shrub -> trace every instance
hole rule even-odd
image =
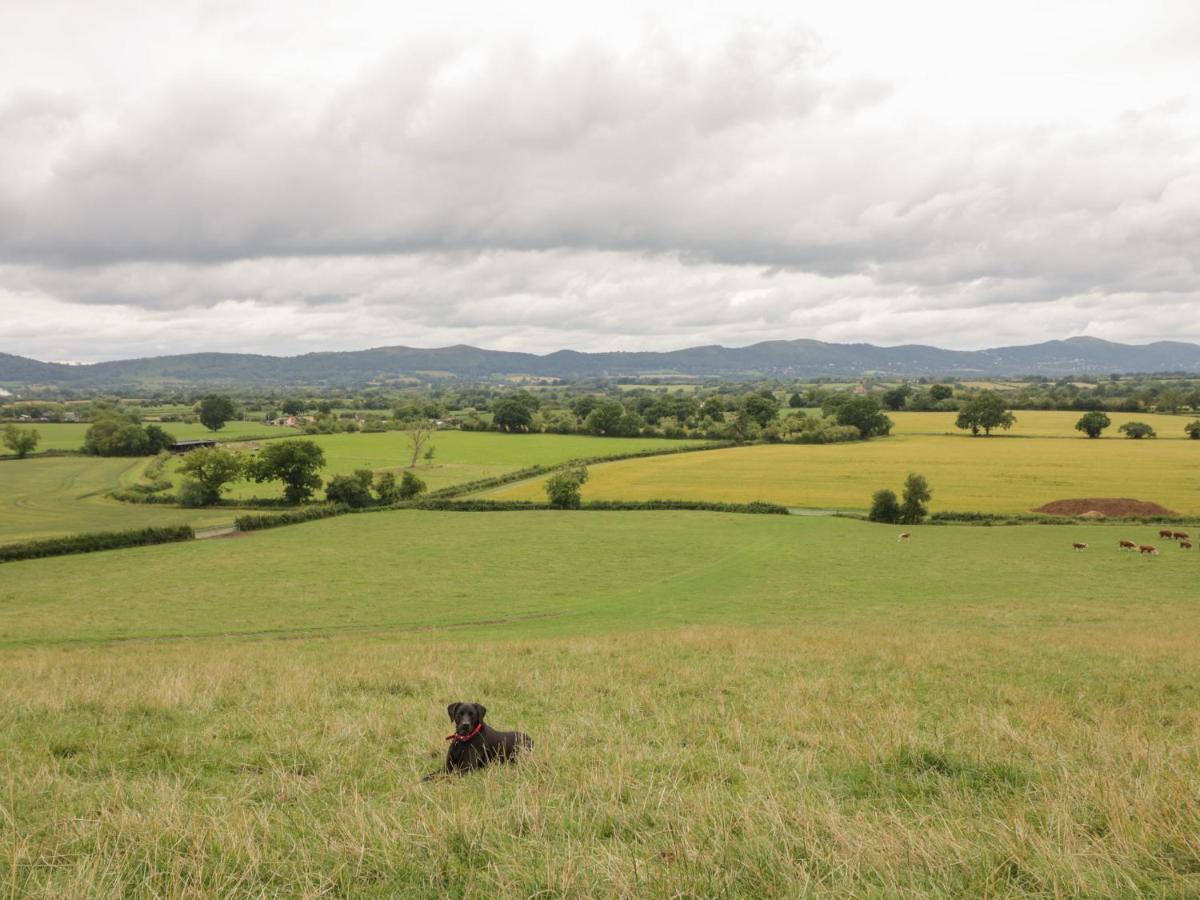
[[[1187,424],[1184,429],[1189,438],[1196,440],[1200,440],[1200,418]]]
[[[1119,431],[1125,434],[1129,438],[1133,439],[1152,438],[1156,438],[1156,432],[1149,424],[1141,422],[1132,421],[1123,424],[1119,427]]]
[[[208,506],[218,498],[211,497],[210,491],[199,481],[193,478],[189,478],[183,481],[178,492],[177,501],[184,507],[192,508]]]
[[[400,501],[411,500],[426,490],[426,485],[424,481],[419,478],[410,471],[403,472],[400,484],[398,488],[398,493]]]
[[[326,488],[326,498],[328,502],[344,504],[352,508],[363,508],[372,504],[375,500],[371,492],[373,473],[369,470],[359,470],[351,475],[338,474],[331,478]]]
[[[563,469],[552,475],[545,483],[545,490],[551,506],[558,509],[579,508],[581,501],[581,487],[586,481],[588,477],[587,467],[582,467]]]
[[[887,488],[876,492],[873,496],[872,503],[868,516],[869,521],[888,523],[896,523],[900,521],[901,513],[901,507],[894,491]]]

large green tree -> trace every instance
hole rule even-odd
[[[185,486],[183,494],[185,505],[198,506],[207,506],[219,501],[221,494],[228,485],[242,479],[246,472],[246,459],[239,453],[220,447],[194,449],[186,454],[179,466],[179,470],[194,486]]]
[[[1105,413],[1098,411],[1092,411],[1084,414],[1075,425],[1076,430],[1086,433],[1088,438],[1094,439],[1099,437],[1104,429],[1108,428],[1111,424],[1111,420]]]
[[[927,505],[931,498],[932,492],[925,478],[919,474],[911,473],[907,478],[904,486],[900,511],[900,521],[905,524],[919,524],[924,520],[928,513]]]
[[[285,498],[291,503],[300,503],[309,500],[315,490],[321,487],[322,481],[318,473],[325,463],[325,457],[321,448],[313,440],[302,440],[269,441],[248,466],[248,472],[255,482],[283,481],[285,488]]]
[[[236,417],[236,408],[231,398],[220,394],[209,394],[200,399],[197,405],[198,418],[205,427],[212,431],[218,431],[230,420]]]
[[[1156,438],[1156,433],[1152,426],[1144,422],[1131,421],[1121,425],[1118,430],[1123,433],[1130,439]]]
[[[613,436],[621,433],[622,421],[627,412],[621,402],[614,399],[606,399],[595,405],[585,420],[585,427],[588,432],[595,435]]]
[[[994,391],[983,391],[966,401],[960,410],[955,423],[958,428],[971,431],[976,436],[981,430],[988,436],[996,427],[1006,430],[1012,427],[1016,420],[1015,414],[1008,410],[1006,400]]]
[[[839,425],[857,427],[863,440],[889,433],[893,424],[891,419],[884,414],[878,401],[871,396],[851,396],[830,405],[830,411]]]
[[[110,409],[98,415],[85,433],[83,450],[88,453],[101,456],[135,456],[156,454],[174,442],[173,436],[157,425],[142,426],[135,414]]]
[[[765,393],[749,394],[743,401],[742,407],[749,416],[761,427],[765,427],[776,418],[779,410],[779,403],[773,396]]]
[[[581,504],[581,486],[587,481],[588,473],[586,467],[564,469],[556,472],[547,479],[544,486],[550,505],[556,508],[578,508]]]
[[[19,459],[23,459],[28,453],[34,450],[40,439],[39,432],[35,429],[22,429],[13,424],[8,424],[3,430],[3,443],[16,454]]]

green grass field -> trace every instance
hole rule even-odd
[[[909,472],[925,474],[933,489],[933,509],[1020,513],[1057,499],[1091,497],[1127,497],[1156,502],[1183,515],[1200,515],[1200,441],[1064,440],[905,434],[870,441],[830,445],[756,445],[675,456],[616,462],[591,467],[583,498],[612,500],[687,499],[735,502],[766,500],[793,506],[865,510],[874,491],[887,486],[899,492]],[[543,499],[542,479],[504,486],[487,494],[494,499]]]
[[[1117,552],[1116,538],[1148,534],[1117,527],[918,528],[911,544],[896,543],[896,529],[840,519],[677,513],[382,513],[317,522],[241,538],[6,564],[0,571],[0,883],[11,896],[471,896],[1193,896],[1200,892],[1200,748],[1196,696],[1200,657],[1194,588],[1200,557],[1169,547],[1156,559]],[[444,752],[448,701],[483,701],[495,726],[528,730],[537,748],[523,764],[422,786]],[[1085,554],[1069,549],[1081,536],[1093,545]]]
[[[199,423],[188,424],[179,422],[161,423],[162,427],[178,440],[215,438],[220,441],[242,440],[253,437],[284,437],[299,434],[295,429],[267,426],[260,422],[230,421],[218,432],[212,432]],[[83,446],[85,434],[90,425],[86,423],[18,423],[19,427],[37,429],[40,439],[35,452],[51,450],[80,450]],[[158,424],[148,421],[144,424]]]
[[[696,445],[704,441],[681,441],[647,438],[608,438],[587,436],[542,434],[522,435],[448,430],[436,433],[432,441],[436,456],[431,463],[421,459],[415,471],[431,490],[503,474],[534,465],[552,465],[572,459]],[[323,479],[363,468],[399,472],[410,464],[411,452],[406,433],[401,432],[324,435],[310,437],[325,451],[326,465],[322,473]],[[248,482],[234,485],[226,495],[233,499],[253,497],[273,498],[282,496],[282,485],[278,483],[257,484]]]
[[[86,532],[117,530],[176,524],[191,524],[198,527],[232,522],[235,512],[228,510],[185,510],[172,507],[122,503],[105,497],[109,491],[134,482],[148,460],[141,458],[50,457],[0,461],[0,544]]]

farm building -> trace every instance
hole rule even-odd
[[[214,447],[217,445],[217,441],[213,439],[192,439],[175,441],[167,448],[174,453],[184,453],[194,449]]]

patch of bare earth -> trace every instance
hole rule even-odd
[[[1031,510],[1037,513],[1066,516],[1084,516],[1093,518],[1110,517],[1132,517],[1177,516],[1177,513],[1156,503],[1128,498],[1079,498],[1056,500]]]

